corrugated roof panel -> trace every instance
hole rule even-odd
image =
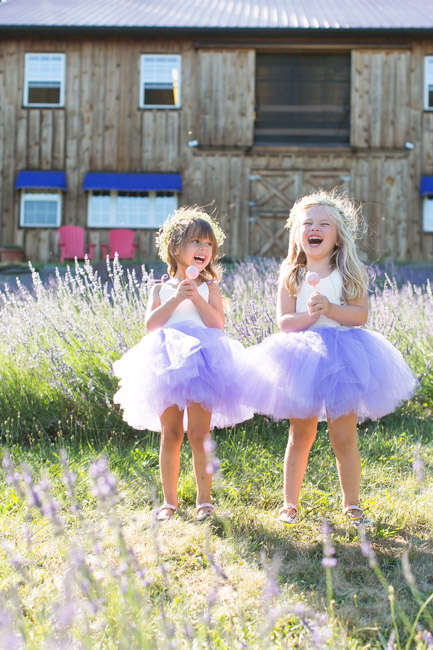
[[[420,28],[433,29],[433,0],[347,0],[120,0],[32,0],[7,0],[0,4],[0,26],[57,27],[134,27],[151,28],[222,29],[226,28],[253,29],[404,29]]]

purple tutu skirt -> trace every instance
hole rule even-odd
[[[247,350],[248,363],[254,368],[260,368],[262,379],[259,383],[256,376],[250,382],[246,371],[243,378],[246,403],[256,412],[268,415],[278,420],[285,418],[305,419],[316,417],[320,420],[332,420],[355,412],[359,422],[369,419],[375,420],[393,411],[412,396],[418,386],[418,381],[398,350],[381,335],[375,332],[359,328],[344,328],[324,327],[319,329],[292,333],[277,333]]]
[[[160,416],[167,408],[176,405],[181,411],[193,403],[198,403],[211,414],[211,427],[227,427],[253,417],[253,410],[244,406],[242,398],[242,388],[238,375],[238,369],[245,364],[246,351],[240,342],[229,339],[218,329],[197,326],[189,322],[179,322],[169,327],[156,330],[148,334],[135,346],[125,353],[123,357],[113,364],[114,373],[120,380],[120,387],[114,397],[114,402],[119,404],[123,410],[123,419],[135,429],[161,431]],[[185,410],[184,425],[187,430],[187,411]]]

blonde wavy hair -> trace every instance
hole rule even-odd
[[[330,192],[319,190],[300,199],[295,203],[289,215],[286,226],[290,231],[288,254],[280,269],[280,280],[284,281],[290,295],[295,296],[299,293],[306,271],[307,258],[301,244],[300,226],[302,218],[309,209],[316,207],[324,207],[336,224],[338,245],[336,245],[331,256],[331,268],[339,270],[343,280],[342,302],[348,299],[358,299],[366,295],[367,285],[367,273],[357,251],[356,241],[362,239],[365,233],[365,228],[358,205],[344,194],[338,194],[335,188]]]
[[[181,207],[168,217],[158,232],[156,238],[156,243],[160,258],[167,263],[167,270],[170,277],[174,277],[179,266],[176,250],[180,248],[191,239],[198,238],[209,238],[212,244],[212,255],[211,260],[199,276],[203,281],[212,280],[219,281],[222,274],[222,269],[218,261],[220,257],[220,247],[224,241],[225,235],[217,222],[199,207]]]

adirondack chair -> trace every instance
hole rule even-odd
[[[87,256],[91,260],[93,259],[95,244],[84,245],[85,233],[84,229],[78,226],[70,225],[65,225],[58,228],[60,253],[60,263],[67,259],[72,259],[76,258],[82,260],[85,258],[85,249],[88,248]]]
[[[109,231],[109,245],[102,243],[101,245],[103,258],[105,258],[107,254],[107,249],[109,252],[109,258],[112,260],[117,252],[119,258],[128,259],[134,259],[135,251],[138,246],[134,241],[135,232],[133,230],[125,229],[117,229]]]

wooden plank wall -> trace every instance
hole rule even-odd
[[[214,145],[251,146],[253,142],[255,71],[255,57],[253,51],[207,51],[199,50],[197,54],[197,126],[193,139],[197,139],[202,146]]]
[[[410,51],[367,51],[353,51],[352,56],[351,146],[358,148],[402,148],[408,135],[410,97],[408,92],[410,84]]]
[[[2,110],[0,114],[0,161],[1,165],[0,192],[2,219],[0,244],[25,243],[27,256],[32,259],[46,261],[58,259],[57,229],[19,229],[19,192],[14,189],[17,172],[22,169],[54,169],[66,171],[68,189],[63,198],[63,223],[86,226],[87,195],[81,190],[84,177],[87,171],[152,172],[179,172],[182,168],[180,149],[182,113],[189,112],[188,102],[184,110],[142,110],[138,109],[139,89],[139,56],[146,52],[173,52],[173,45],[166,42],[157,43],[120,39],[85,41],[75,40],[67,41],[25,39],[17,41],[11,39],[0,46],[0,95]],[[66,52],[66,104],[64,109],[25,109],[22,105],[24,65],[25,52]],[[155,256],[154,230],[139,230],[137,234],[140,258]],[[88,240],[98,245],[109,240],[107,230],[88,230]],[[192,77],[188,70],[192,57],[185,51],[192,47],[180,44],[175,51],[183,54],[182,61],[186,78]],[[188,136],[183,137],[183,149]]]
[[[354,49],[352,55],[351,146],[344,150],[253,147],[254,111],[254,76],[255,54],[253,50],[196,50],[192,41],[150,41],[128,38],[60,41],[29,39],[8,39],[0,43],[0,152],[0,202],[2,213],[0,244],[25,244],[28,257],[44,261],[58,259],[57,232],[49,229],[22,229],[18,227],[19,193],[13,188],[18,170],[28,168],[66,170],[68,185],[63,212],[63,223],[76,223],[86,228],[87,197],[81,190],[86,171],[118,171],[181,172],[183,180],[182,204],[208,205],[210,213],[214,207],[227,233],[226,253],[232,257],[245,257],[250,252],[250,203],[254,198],[254,170],[276,172],[294,177],[299,195],[310,191],[312,182],[324,182],[327,173],[347,176],[347,192],[363,203],[369,227],[369,253],[372,258],[433,259],[433,234],[422,233],[421,201],[419,197],[420,175],[433,175],[433,113],[423,111],[423,56],[433,53],[433,42],[413,43],[411,49]],[[66,109],[26,109],[22,108],[24,57],[25,52],[65,52],[67,58]],[[139,55],[146,52],[182,53],[182,110],[139,110]],[[153,230],[138,230],[139,258],[148,260],[156,255]],[[98,245],[109,238],[106,230],[88,230],[88,240]],[[190,140],[199,140],[199,148],[187,146]],[[404,148],[407,141],[414,143],[414,149]]]

